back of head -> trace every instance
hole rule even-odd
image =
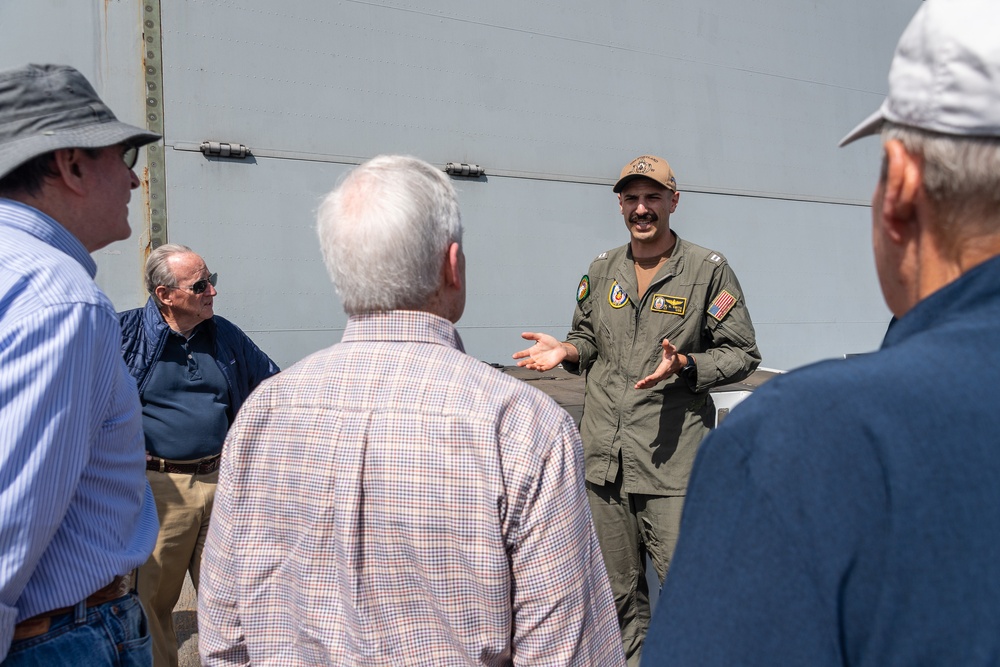
[[[6,191],[37,189],[38,179],[46,174],[45,168],[30,168],[27,181],[15,173],[22,165],[44,157],[59,149],[72,148],[95,149],[124,143],[141,146],[159,139],[159,135],[118,121],[111,109],[106,106],[86,78],[74,68],[62,65],[40,65],[31,64],[0,72],[0,188]]]
[[[412,156],[378,156],[351,171],[323,201],[318,211],[317,230],[325,263],[348,314],[393,310],[422,310],[441,283],[442,262],[451,243],[461,243],[462,227],[455,189],[444,172]]]

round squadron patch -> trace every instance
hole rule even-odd
[[[629,298],[627,294],[616,281],[614,282],[609,292],[609,304],[614,308],[618,309],[623,307],[629,302]]]
[[[578,303],[583,301],[589,297],[590,293],[590,283],[588,275],[584,275],[579,284],[577,292],[577,299]]]

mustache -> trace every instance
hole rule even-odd
[[[641,216],[634,213],[629,217],[629,222],[633,223],[644,222],[655,222],[658,220],[658,216],[652,212],[648,212]]]

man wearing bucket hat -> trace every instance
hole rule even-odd
[[[766,383],[703,445],[694,470],[677,553],[647,645],[645,665],[997,665],[1000,646],[1000,411],[992,394],[1000,365],[1000,114],[1000,5],[993,0],[926,0],[901,37],[889,72],[889,94],[882,107],[841,142],[880,133],[884,161],[872,202],[873,248],[883,295],[895,318],[878,353],[814,365]]]
[[[119,122],[82,74],[68,66],[30,65],[0,72],[0,454],[0,659],[4,665],[147,665],[152,657],[142,609],[131,583],[131,572],[147,559],[157,536],[156,512],[146,477],[140,406],[135,385],[120,355],[121,335],[115,308],[93,281],[97,268],[89,253],[130,235],[126,205],[139,182],[133,170],[138,148],[160,138],[156,134]]]
[[[721,253],[692,244],[671,231],[670,218],[680,198],[673,170],[663,158],[644,155],[625,165],[614,188],[631,239],[629,244],[598,255],[579,284],[572,330],[564,343],[540,332],[521,335],[536,344],[513,355],[521,366],[545,372],[560,363],[572,373],[588,372],[584,412],[580,427],[585,450],[588,498],[615,598],[629,665],[638,664],[650,614],[646,575],[646,553],[650,555],[661,583],[667,573],[679,527],[690,468],[699,445],[714,424],[715,408],[708,391],[713,386],[746,378],[760,362],[754,331],[738,279]]]

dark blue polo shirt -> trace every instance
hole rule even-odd
[[[172,330],[168,335],[159,359],[153,366],[143,394],[143,425],[147,451],[155,456],[176,460],[192,460],[220,453],[229,426],[228,409],[228,384],[214,357],[214,341],[204,327],[198,327],[189,340]]]

